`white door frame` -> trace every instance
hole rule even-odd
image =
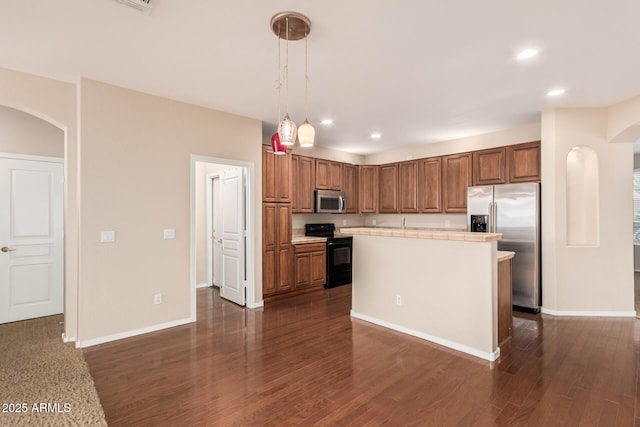
[[[60,203],[62,207],[62,250],[59,263],[60,263],[59,267],[63,277],[61,285],[62,287],[62,302],[63,300],[62,308],[63,320],[66,315],[66,283],[65,279],[66,275],[65,268],[65,230],[64,226],[66,221],[65,198],[66,186],[63,184]],[[58,157],[44,156],[23,154],[0,152],[0,158],[7,159],[32,161],[62,164],[64,169],[66,159]],[[65,176],[65,173],[63,169],[63,180]],[[63,340],[65,338],[63,332]]]
[[[190,196],[191,214],[190,225],[191,231],[190,254],[190,277],[191,299],[191,320],[196,321],[197,312],[196,299],[196,225],[195,217],[196,215],[196,206],[195,202],[196,198],[195,190],[196,174],[196,162],[213,163],[245,168],[247,174],[245,203],[246,209],[246,267],[247,275],[246,279],[247,285],[247,291],[246,306],[249,308],[257,308],[262,306],[264,302],[256,300],[255,269],[255,243],[256,239],[254,226],[255,222],[254,202],[255,196],[255,164],[250,162],[191,154],[190,158],[191,162],[190,181]]]
[[[214,279],[215,279],[213,260],[214,250],[214,243],[212,239],[212,235],[214,226],[213,222],[213,218],[215,214],[215,205],[213,200],[214,192],[214,181],[220,179],[220,173],[212,173],[206,175],[206,200],[207,239],[207,283],[211,286],[216,286]]]

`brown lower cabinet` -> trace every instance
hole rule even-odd
[[[279,293],[291,291],[293,287],[291,235],[292,225],[292,208],[290,203],[263,203],[263,296],[268,297]]]
[[[294,289],[298,290],[302,289],[321,288],[326,282],[326,243],[308,243],[306,244],[299,244],[293,245],[294,251]]]
[[[513,314],[512,303],[512,258],[498,263],[498,345],[501,345],[512,336],[512,318]]]

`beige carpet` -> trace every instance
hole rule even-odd
[[[0,426],[106,426],[103,410],[81,350],[76,349],[73,343],[62,343],[61,336],[63,329],[61,323],[63,315],[59,315],[0,325],[0,405]]]

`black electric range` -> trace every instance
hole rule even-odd
[[[324,288],[330,288],[350,284],[352,280],[352,236],[341,236],[335,234],[335,225],[332,223],[322,223],[318,224],[305,224],[305,236],[323,237],[327,238],[326,265],[327,281]]]

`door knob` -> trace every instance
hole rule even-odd
[[[5,246],[0,249],[1,251],[6,253],[7,252],[13,251],[17,250],[14,248],[10,248]]]

